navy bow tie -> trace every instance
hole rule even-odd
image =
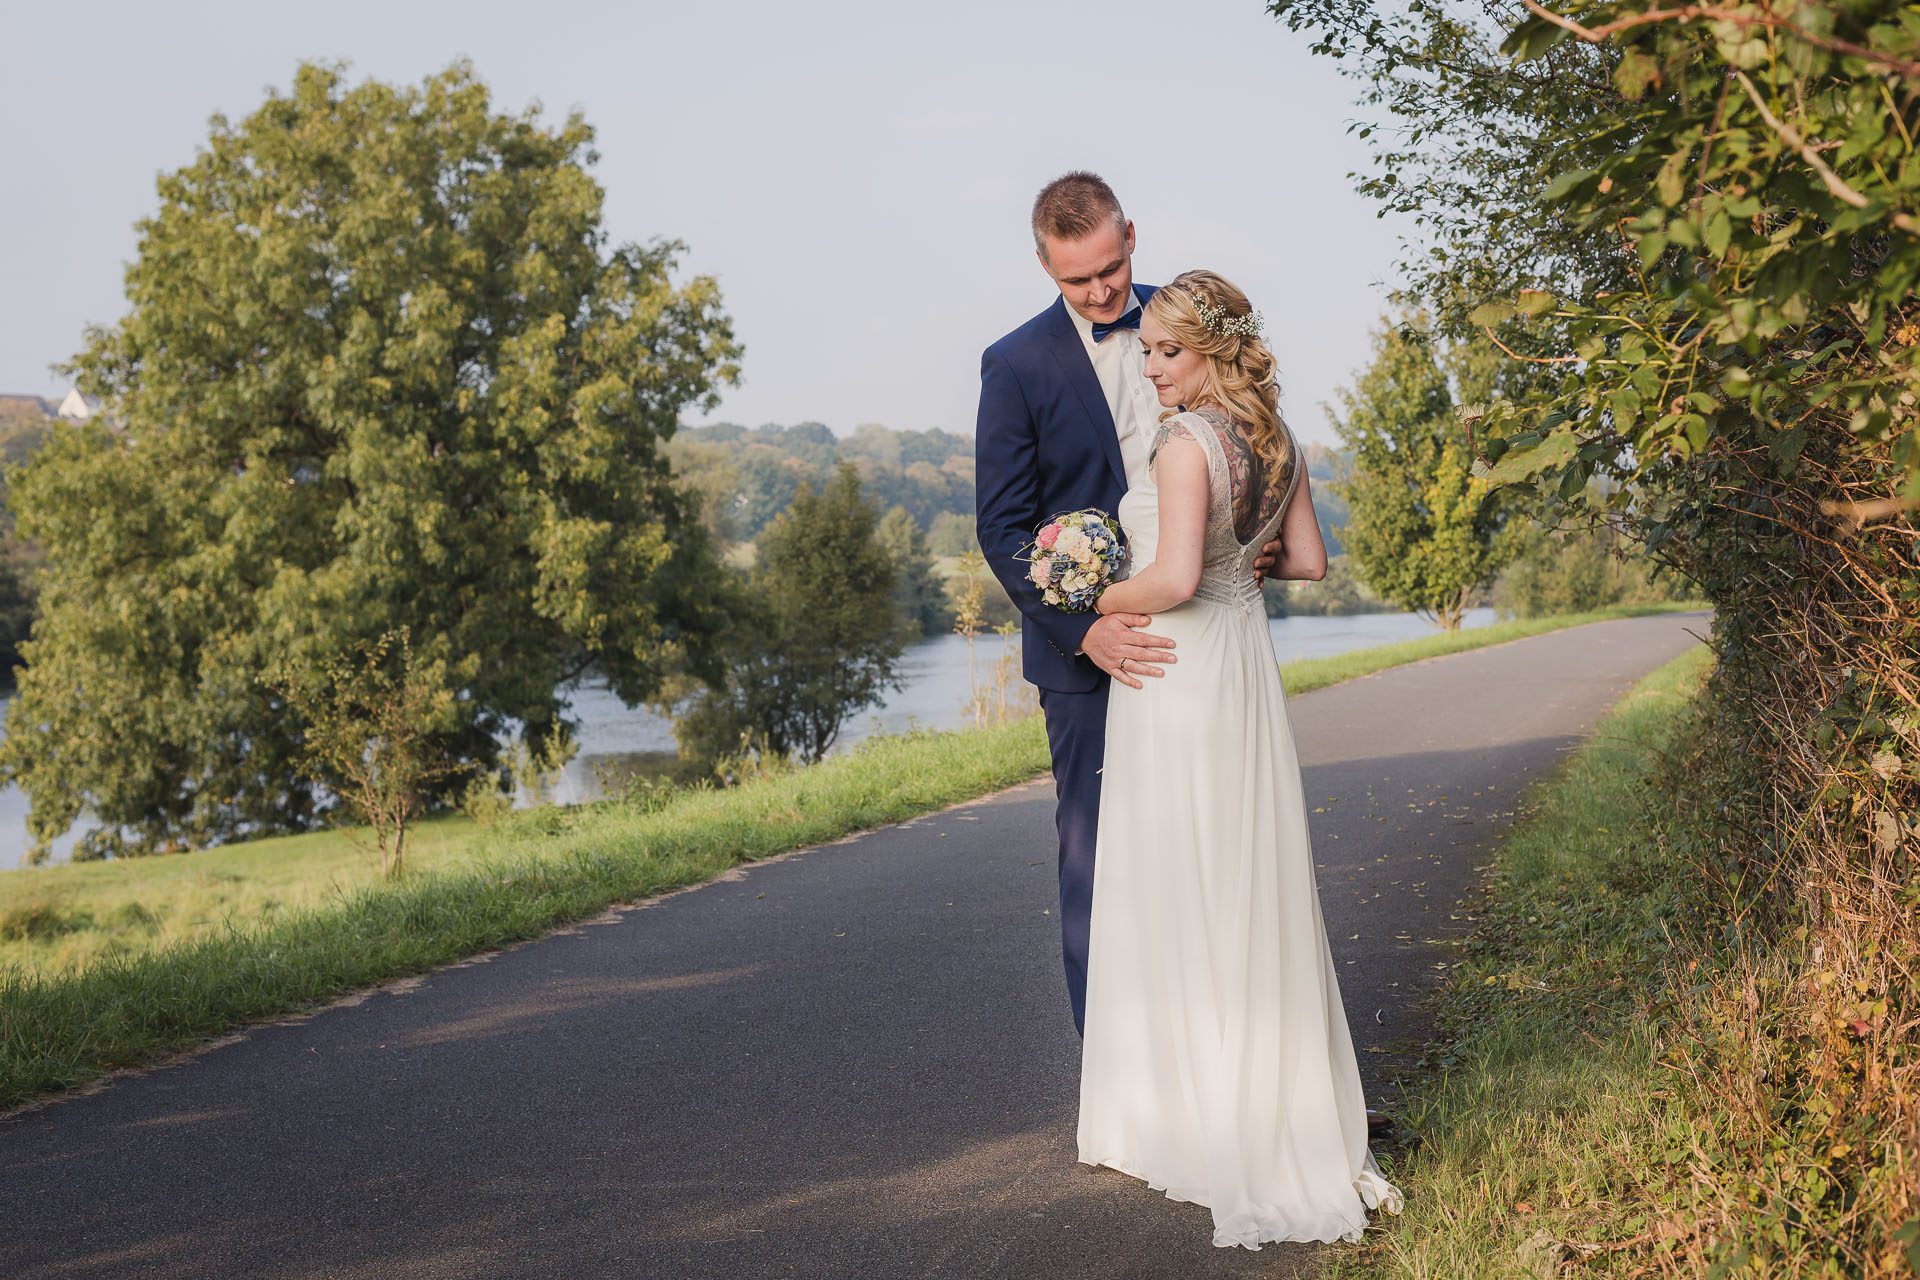
[[[1137,305],[1110,324],[1092,324],[1092,339],[1097,343],[1103,341],[1106,336],[1119,329],[1139,329],[1142,311]]]

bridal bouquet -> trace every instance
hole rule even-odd
[[[1055,516],[1038,530],[1035,541],[1023,548],[1019,558],[1032,563],[1028,575],[1047,603],[1070,613],[1090,610],[1098,596],[1113,579],[1123,557],[1118,522],[1102,511],[1090,509]]]

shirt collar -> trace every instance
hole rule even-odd
[[[1068,315],[1084,342],[1091,344],[1093,323],[1063,299]],[[1133,300],[1133,306],[1144,307],[1146,301],[1140,296],[1137,286],[1130,289]],[[1123,308],[1122,315],[1131,308]]]

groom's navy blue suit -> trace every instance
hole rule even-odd
[[[1115,515],[1127,483],[1114,417],[1062,297],[1053,305],[989,347],[983,355],[976,437],[976,510],[978,538],[989,565],[1023,615],[1024,678],[1038,687],[1048,733],[1056,789],[1059,848],[1059,901],[1065,970],[1076,1029],[1083,1033],[1088,940],[1109,676],[1078,650],[1097,613],[1066,613],[1045,603],[1026,575],[1028,564],[1014,557],[1050,516],[1089,507]],[[1108,341],[1137,341],[1134,332],[1110,334]],[[1151,297],[1156,288],[1135,284],[1139,298]]]

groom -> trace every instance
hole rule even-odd
[[[976,510],[978,539],[989,565],[1023,615],[1024,677],[1039,688],[1056,784],[1060,910],[1065,968],[1075,1028],[1083,1034],[1087,953],[1108,689],[1113,679],[1137,689],[1178,661],[1172,640],[1150,633],[1148,615],[1067,613],[1045,603],[1015,556],[1051,515],[1092,507],[1116,515],[1122,493],[1142,480],[1161,407],[1144,377],[1137,333],[1142,305],[1157,289],[1132,283],[1135,232],[1109,185],[1091,172],[1072,172],[1043,187],[1032,209],[1032,226],[1039,262],[1060,293],[1051,306],[989,347],[983,355],[976,437]],[[1279,549],[1277,541],[1264,547],[1255,569],[1262,574]]]

